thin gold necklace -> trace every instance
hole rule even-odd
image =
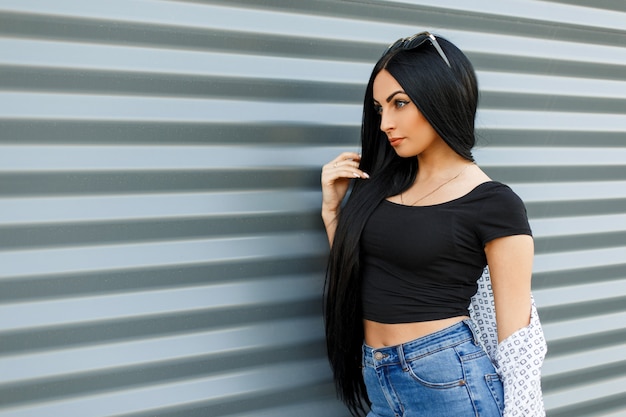
[[[414,206],[415,205],[419,202],[423,200],[427,197],[431,195],[440,189],[444,186],[460,176],[468,167],[474,165],[474,163],[473,163],[466,165],[463,169],[454,176],[451,178],[447,180],[436,188],[412,203],[410,206]],[[400,194],[401,203],[404,205],[403,197],[403,193]]]

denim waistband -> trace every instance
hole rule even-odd
[[[467,319],[446,328],[430,334],[399,345],[380,348],[372,348],[364,343],[362,365],[377,368],[382,366],[402,364],[404,369],[406,362],[435,352],[444,349],[472,340],[478,345],[479,343],[478,337],[475,332],[471,320]]]

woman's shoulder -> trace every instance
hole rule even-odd
[[[479,202],[484,206],[491,206],[498,209],[515,206],[523,206],[524,204],[519,195],[507,184],[497,181],[489,180],[491,181],[484,182],[475,187],[468,195],[473,196],[472,200]]]
[[[474,185],[464,196],[470,198],[470,200],[483,200],[486,198],[494,198],[511,196],[516,195],[515,193],[508,185],[498,181],[490,180],[486,180],[488,181],[481,182]]]
[[[517,193],[508,185],[504,183],[498,181],[490,180],[479,185],[476,190],[484,194],[492,196],[496,198],[506,198],[521,199]]]
[[[493,180],[489,180],[479,184],[472,190],[481,193],[486,193],[509,194],[515,194],[515,193],[510,186],[504,183],[497,181]]]
[[[481,201],[488,197],[500,194],[505,194],[512,193],[512,189],[507,185],[490,177],[476,164],[474,164],[473,169],[468,171],[459,188],[464,189],[462,195],[470,201],[478,200]]]

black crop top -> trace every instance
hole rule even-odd
[[[467,315],[471,298],[477,290],[477,281],[486,265],[485,244],[499,237],[522,234],[531,235],[525,207],[520,198],[507,186],[498,182],[491,181],[479,185],[467,194],[455,200],[431,206],[406,206],[384,200],[375,210],[367,222],[361,238],[361,263],[363,315],[365,319],[383,323],[402,323],[427,321]]]

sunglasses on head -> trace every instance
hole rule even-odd
[[[440,46],[434,35],[429,32],[423,32],[416,34],[409,37],[402,38],[393,43],[387,48],[383,54],[384,55],[390,52],[400,49],[405,50],[409,50],[414,49],[422,45],[424,42],[429,41],[436,50],[445,63],[451,68],[450,62],[449,61],[443,50]]]

